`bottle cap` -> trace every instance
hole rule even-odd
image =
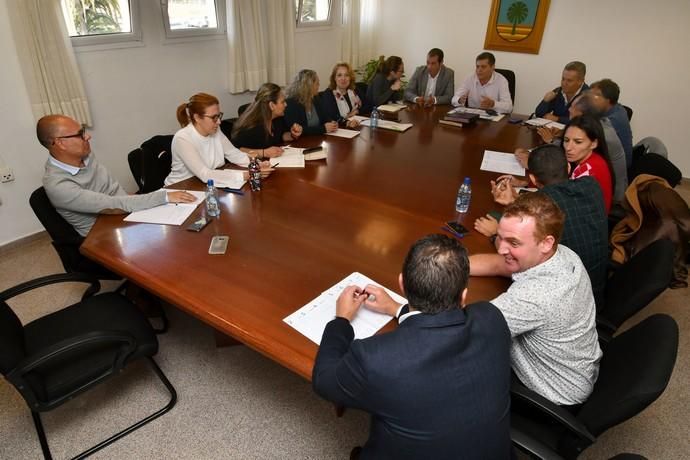
[[[209,186],[214,186],[214,180],[212,179],[208,179],[207,184]]]
[[[465,183],[470,183],[471,181],[470,177],[465,177],[464,182]]]

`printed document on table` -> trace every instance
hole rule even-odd
[[[123,221],[132,222],[172,225],[181,225],[194,211],[198,205],[204,201],[205,197],[205,192],[201,191],[187,191],[192,194],[197,198],[193,203],[169,203],[152,208],[131,213]]]
[[[392,112],[394,113],[407,108],[407,104],[397,104],[393,103],[395,104],[384,104],[377,107],[378,110],[380,110],[388,112]]]
[[[520,164],[514,154],[485,150],[480,169],[486,171],[490,171],[499,173],[516,175],[521,176],[525,176],[525,169]]]
[[[349,138],[353,138],[359,135],[359,131],[340,128],[333,132],[328,132],[325,134],[338,137]]]
[[[391,130],[399,132],[403,132],[412,127],[414,125],[410,123],[399,123],[387,120],[379,119],[378,122],[378,128]],[[366,119],[360,122],[362,126],[370,126],[370,119]]]
[[[535,118],[524,121],[525,124],[538,127],[541,126],[552,128],[555,128],[559,130],[563,130],[566,126],[564,124],[547,119],[543,118]]]
[[[318,345],[320,344],[323,332],[328,322],[335,318],[337,298],[347,286],[354,285],[363,288],[368,284],[380,285],[361,273],[354,272],[302,307],[282,320]],[[355,339],[363,339],[373,335],[393,318],[390,316],[372,311],[363,306],[358,311],[351,323],[354,330]],[[384,288],[389,295],[397,302],[404,304],[408,302],[405,298],[388,289]]]
[[[289,147],[283,147],[283,154],[278,157],[271,158],[270,163],[272,167],[278,164],[278,168],[305,168],[304,148]]]

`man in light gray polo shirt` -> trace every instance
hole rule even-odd
[[[100,213],[109,214],[131,212],[157,206],[169,202],[194,202],[195,196],[183,191],[172,191],[160,190],[144,195],[129,195],[96,159],[91,150],[89,141],[91,137],[78,122],[69,117],[61,115],[49,115],[41,118],[37,124],[37,136],[40,143],[49,150],[50,156],[46,163],[43,184],[49,199],[58,212],[81,236],[86,236]]]
[[[521,195],[506,208],[499,224],[496,243],[499,254],[479,254],[470,257],[470,274],[476,276],[512,276],[513,282],[506,292],[491,301],[504,315],[512,336],[511,361],[513,372],[524,385],[557,404],[567,406],[582,404],[589,396],[597,379],[601,355],[595,323],[596,310],[590,281],[585,268],[577,255],[567,247],[558,244],[563,228],[565,216],[552,199],[540,191]]]

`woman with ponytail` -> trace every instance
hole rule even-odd
[[[219,102],[216,97],[205,93],[196,93],[186,102],[179,105],[176,113],[177,119],[182,127],[174,136],[172,143],[172,164],[171,171],[165,181],[166,186],[186,179],[195,176],[205,183],[210,179],[214,180],[215,186],[239,188],[244,181],[248,179],[248,172],[235,170],[216,170],[224,165],[226,160],[238,166],[246,167],[249,163],[249,157],[233,145],[219,129],[223,114],[219,108]],[[262,166],[262,172],[264,176],[268,176],[272,170],[266,161]]]

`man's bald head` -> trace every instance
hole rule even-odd
[[[78,125],[78,123],[69,117],[62,115],[48,115],[43,117],[37,122],[36,131],[37,137],[40,143],[49,150],[55,138],[64,134],[66,127],[73,123]]]

